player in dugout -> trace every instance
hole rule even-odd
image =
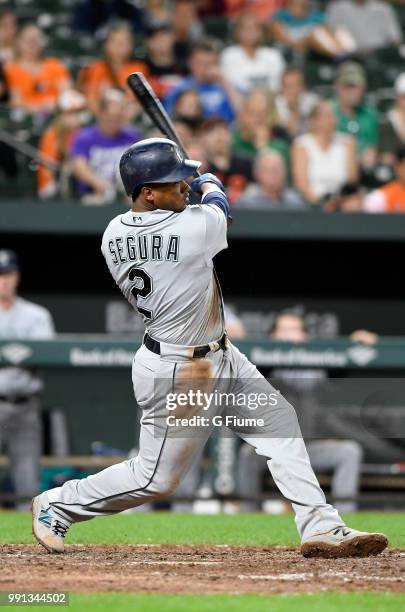
[[[23,367],[11,359],[9,363],[3,364],[0,368],[0,447],[4,446],[10,459],[10,473],[13,490],[17,498],[17,510],[29,510],[29,499],[40,490],[40,458],[42,446],[42,436],[40,414],[40,395],[43,388],[43,382],[37,372],[28,367]],[[54,325],[51,315],[45,308],[19,297],[17,291],[20,278],[20,268],[16,252],[7,249],[0,249],[0,338],[14,340],[46,340],[54,337]],[[7,358],[7,347],[12,358],[13,344],[11,343],[2,349]]]

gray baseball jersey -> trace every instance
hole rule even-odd
[[[0,338],[13,339],[35,339],[44,340],[52,338],[55,332],[51,315],[45,308],[18,297],[12,307],[8,309],[0,309]],[[40,378],[28,369],[17,367],[2,367],[0,370],[0,395],[9,395],[13,394],[30,395],[39,392],[42,388],[42,382]]]
[[[112,276],[128,301],[143,315],[147,332],[156,340],[181,345],[201,345],[219,339],[224,331],[224,322],[221,292],[214,273],[212,259],[221,250],[227,248],[226,230],[227,224],[225,216],[219,208],[212,204],[191,205],[179,213],[161,210],[141,213],[130,211],[113,219],[105,231],[102,242],[102,251]]]

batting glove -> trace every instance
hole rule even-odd
[[[204,173],[199,177],[195,178],[190,184],[191,190],[197,193],[203,193],[201,188],[203,184],[208,183],[212,183],[216,185],[221,191],[225,193],[225,188],[223,184],[214,174],[210,173]]]

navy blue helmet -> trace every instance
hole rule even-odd
[[[176,182],[187,178],[195,173],[201,162],[184,158],[178,145],[169,139],[161,138],[150,138],[138,142],[125,151],[120,160],[120,173],[127,195],[133,197],[134,193],[144,184],[160,184]]]
[[[0,249],[0,274],[5,274],[11,272],[19,272],[19,266],[17,254],[13,251],[8,249]]]

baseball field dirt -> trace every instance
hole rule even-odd
[[[310,612],[403,612],[405,597],[405,535],[403,512],[357,513],[344,516],[346,522],[357,529],[384,532],[389,537],[390,547],[379,556],[370,558],[324,560],[302,558],[298,548],[299,539],[291,514],[281,515],[252,514],[212,515],[179,514],[160,511],[111,516],[76,524],[68,534],[66,555],[50,555],[35,542],[31,533],[31,517],[29,513],[0,512],[0,592],[63,591],[70,593],[69,610],[73,612],[139,611],[146,612],[261,612],[289,612],[293,609]],[[47,606],[44,610],[59,609]]]
[[[297,547],[261,547],[218,545],[91,545],[69,545],[65,555],[49,555],[37,545],[1,545],[0,550],[0,590],[47,590],[94,592],[119,591],[145,593],[177,593],[182,594],[235,593],[312,593],[328,591],[341,592],[364,591],[405,592],[405,550],[391,548],[379,556],[368,558],[327,560],[302,558]]]

